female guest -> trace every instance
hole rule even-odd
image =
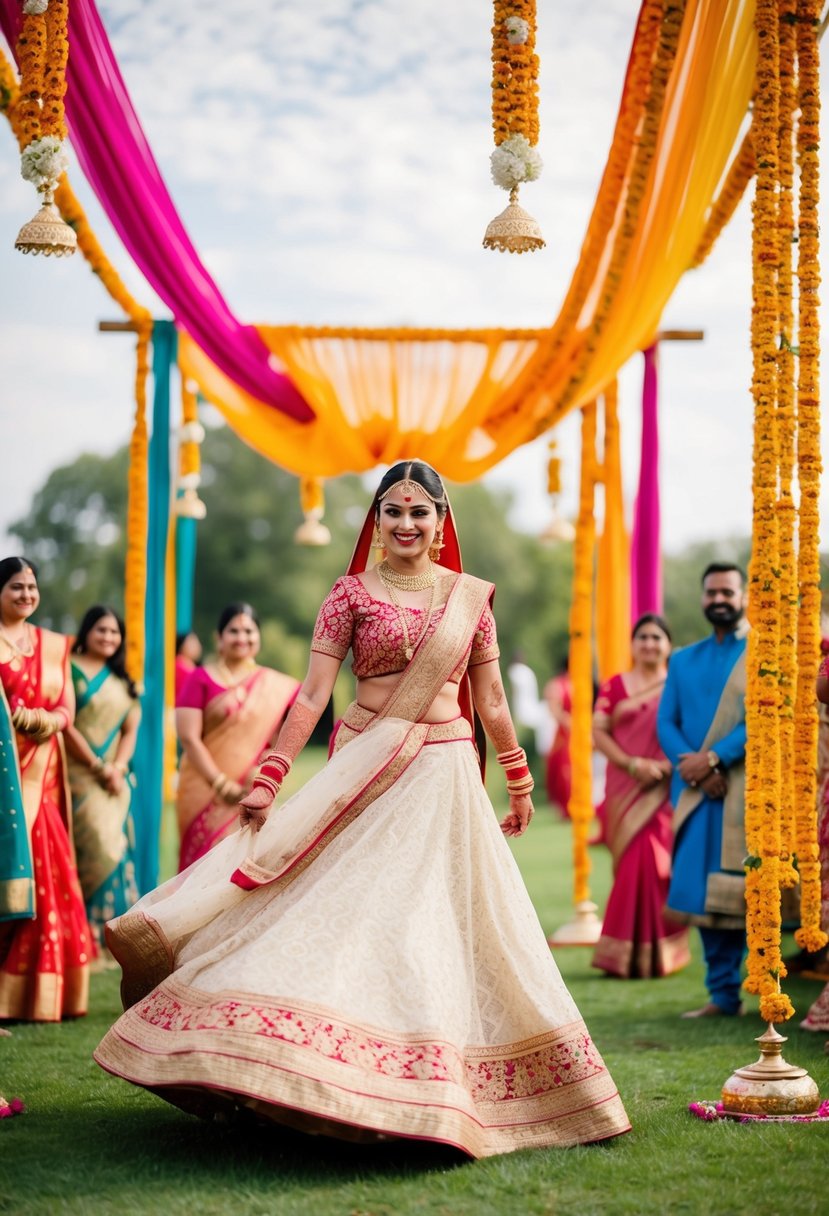
[[[402,462],[385,474],[375,495],[347,576],[338,580],[319,612],[307,676],[276,742],[242,804],[243,829],[108,927],[110,946],[123,965],[126,1012],[97,1049],[96,1058],[107,1069],[201,1115],[242,1105],[272,1120],[351,1139],[403,1137],[450,1143],[476,1157],[527,1147],[601,1140],[627,1130],[627,1120],[616,1090],[557,971],[504,836],[520,836],[532,816],[532,778],[516,739],[498,667],[491,585],[459,572],[459,551],[442,483],[434,470],[420,462]],[[358,699],[346,710],[328,766],[269,816],[275,794],[326,705],[341,663],[351,649]],[[506,772],[510,808],[499,827],[484,791],[474,741],[470,685],[475,704]],[[365,568],[375,525],[387,557],[369,572]]]
[[[189,677],[202,660],[202,646],[197,634],[193,631],[177,634],[174,670],[176,699],[177,699]]]
[[[604,833],[613,858],[614,880],[592,965],[622,978],[664,976],[688,964],[687,931],[665,921],[664,910],[669,883],[672,839],[669,779],[671,768],[659,745],[656,732],[656,714],[666,675],[672,639],[666,622],[656,614],[646,614],[637,621],[632,634],[632,669],[611,678],[599,691],[594,714],[594,744],[608,758]]]
[[[85,613],[74,644],[71,669],[76,701],[76,718],[66,734],[77,866],[90,926],[99,952],[103,942],[104,923],[128,910],[138,898],[133,861],[134,837],[130,811],[132,788],[129,772],[141,714],[135,687],[125,671],[124,625],[117,613],[107,605],[95,605]]]
[[[565,659],[557,675],[548,680],[544,688],[544,695],[550,714],[556,725],[556,731],[546,761],[546,790],[548,799],[559,811],[562,818],[567,819],[571,788],[570,738],[572,705],[572,686]]]
[[[0,770],[0,925],[0,1019],[55,1021],[87,1012],[90,943],[82,895],[72,855],[70,824],[71,811],[62,734],[74,716],[74,700],[68,662],[69,639],[29,623],[40,599],[34,566],[21,556],[0,560]]]
[[[185,868],[238,828],[238,801],[247,787],[253,770],[267,745],[271,743],[299,687],[299,681],[255,662],[260,646],[259,621],[251,605],[235,602],[223,610],[218,622],[217,659],[193,670],[177,699],[176,725],[183,752],[177,794],[177,809],[181,842],[180,869]]]

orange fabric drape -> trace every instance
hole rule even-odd
[[[617,387],[614,379],[604,392],[604,435],[601,479],[604,484],[604,505],[603,528],[597,551],[596,600],[596,641],[599,681],[605,681],[615,674],[628,668],[631,656],[630,643],[631,610],[630,605],[630,540],[625,524],[622,476],[620,434],[617,409]]]
[[[181,334],[180,363],[250,445],[299,475],[333,476],[416,454],[432,462],[451,480],[470,481],[599,393],[632,354],[653,342],[665,306],[684,271],[692,264],[729,162],[738,144],[753,88],[757,50],[753,26],[754,0],[644,0],[615,135],[571,288],[559,320],[548,329],[524,331],[380,330],[261,327],[262,336],[316,413],[313,422],[299,425],[239,389],[219,371],[187,335]],[[636,195],[634,226],[627,209]],[[646,156],[640,145],[650,140]]]

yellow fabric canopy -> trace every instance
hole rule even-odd
[[[314,422],[300,425],[237,388],[184,333],[180,335],[180,366],[241,436],[262,453],[300,476],[332,476],[415,455],[427,460],[453,481],[471,481],[560,420],[566,412],[595,398],[632,354],[653,342],[663,310],[682,275],[692,263],[714,199],[738,140],[753,90],[757,55],[753,0],[643,0],[609,162],[567,297],[558,320],[546,330],[381,330],[260,327],[261,335],[315,412]]]

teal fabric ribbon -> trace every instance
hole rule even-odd
[[[7,701],[4,695],[0,695],[0,921],[33,918],[35,909],[35,895],[33,866],[26,825],[17,755],[15,734]]]
[[[165,660],[165,579],[171,483],[170,452],[170,377],[177,355],[177,337],[173,321],[155,321],[153,328],[153,368],[154,386],[153,421],[148,460],[149,486],[149,509],[147,551],[147,584],[145,618],[145,670],[141,720],[133,764],[138,783],[132,803],[136,836],[136,877],[139,891],[143,894],[158,885],[159,851],[163,791]]]

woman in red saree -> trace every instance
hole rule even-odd
[[[181,843],[179,870],[183,870],[238,828],[238,801],[249,785],[251,774],[268,744],[272,742],[299,688],[299,681],[255,662],[260,645],[259,621],[251,605],[235,602],[222,610],[217,627],[217,659],[193,670],[177,698],[176,726],[183,751],[177,793],[177,810]]]
[[[686,931],[665,919],[664,912],[670,876],[672,837],[672,808],[669,797],[670,764],[660,748],[656,731],[657,709],[666,677],[671,640],[667,624],[656,614],[646,614],[637,621],[632,632],[632,670],[613,677],[600,689],[594,712],[594,744],[608,759],[605,807],[605,836],[613,857],[614,879],[592,965],[621,978],[665,976],[685,966],[690,958]]]
[[[476,1158],[526,1147],[568,1145],[613,1137],[629,1127],[619,1095],[558,972],[504,836],[521,835],[530,820],[532,778],[516,739],[498,667],[491,584],[464,574],[443,486],[434,470],[420,462],[402,462],[388,471],[376,492],[348,574],[336,582],[318,614],[307,678],[242,807],[242,829],[109,926],[108,941],[124,970],[122,993],[127,1009],[96,1050],[100,1065],[198,1115],[245,1108],[279,1123],[354,1140],[402,1137],[449,1143]],[[319,719],[349,648],[357,681],[357,700],[345,711],[328,765],[289,800],[268,813],[283,778]],[[507,775],[509,810],[499,827],[485,792],[475,746],[470,693]],[[387,556],[369,571],[365,566],[375,526]]]
[[[0,840],[4,844],[0,861],[0,1019],[54,1021],[86,1013],[91,944],[71,843],[71,806],[66,775],[66,758],[62,734],[74,717],[74,699],[69,668],[70,639],[30,624],[28,619],[36,610],[40,599],[34,567],[23,558],[11,557],[0,562],[0,708],[3,724],[0,734],[5,762],[0,809]],[[16,794],[6,775],[15,776]]]

